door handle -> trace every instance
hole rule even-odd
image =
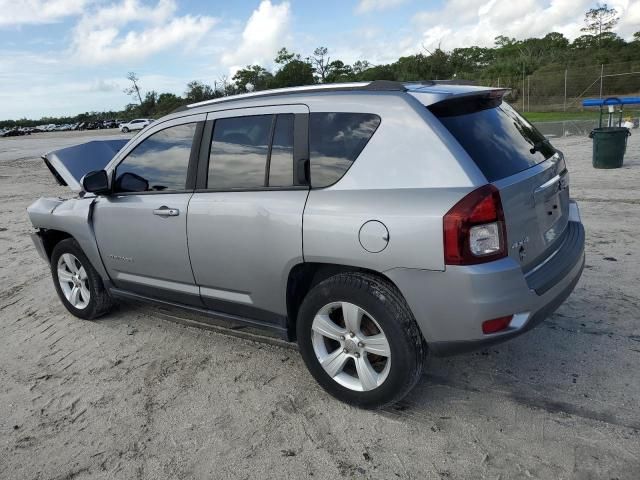
[[[160,207],[160,208],[153,210],[153,214],[156,215],[164,217],[173,216],[178,216],[179,214],[179,210],[174,208],[170,208],[165,206]]]

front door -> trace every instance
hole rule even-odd
[[[211,152],[201,160],[198,176],[198,188],[190,203],[187,229],[193,270],[204,303],[208,308],[281,325],[286,315],[285,292],[289,270],[296,264],[302,262],[302,216],[308,192],[303,168],[301,176],[299,169],[308,158],[306,137],[308,109],[303,105],[290,105],[279,107],[264,107],[209,114],[207,122],[213,121],[213,134],[203,138],[202,152]]]
[[[198,289],[195,285],[188,252],[186,232],[189,201],[193,194],[193,185],[189,185],[189,165],[195,161],[195,155],[192,151],[198,123],[195,118],[185,118],[154,126],[143,140],[132,149],[115,168],[113,175],[113,195],[97,198],[93,216],[93,221],[98,247],[107,271],[116,287],[144,295],[182,303],[201,305]]]

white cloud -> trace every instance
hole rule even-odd
[[[291,15],[289,2],[285,2],[275,5],[269,0],[263,0],[248,20],[243,32],[240,43],[236,48],[230,48],[230,52],[222,55],[222,63],[227,66],[232,74],[238,69],[248,64],[255,64],[270,65],[277,51],[284,46],[288,38],[288,31]]]
[[[123,0],[119,3],[99,8],[95,11],[86,13],[75,27],[72,40],[72,55],[84,62],[95,63],[122,62],[141,59],[165,50],[171,47],[181,45],[187,48],[194,46],[217,22],[216,18],[205,16],[175,16],[177,6],[173,0],[159,0],[157,4],[150,6],[143,4],[138,0]],[[127,30],[126,27],[134,23],[140,28]]]
[[[7,26],[30,24],[42,24],[53,23],[61,20],[66,17],[81,14],[86,6],[87,0],[24,0],[20,1],[10,0],[0,0],[0,27]]]
[[[612,4],[619,12],[622,8],[624,13],[621,17],[616,30],[619,35],[627,40],[631,39],[634,33],[640,31],[640,0],[629,0],[625,1],[623,0]]]
[[[356,13],[362,14],[367,13],[373,11],[379,11],[389,9],[398,6],[407,0],[360,0],[356,8]]]
[[[422,45],[429,49],[433,49],[439,45],[444,49],[475,45],[490,47],[494,45],[494,37],[502,35],[519,39],[542,36],[552,31],[562,32],[569,40],[581,35],[580,29],[583,25],[584,12],[593,6],[592,0],[552,0],[548,3],[540,0],[491,0],[485,4],[479,5],[477,0],[452,0],[445,3],[441,8],[419,13],[414,16],[414,23],[420,32],[421,39],[416,46],[416,51]],[[627,39],[640,24],[640,0],[618,0],[609,2],[610,6],[616,8],[621,20],[616,32]]]

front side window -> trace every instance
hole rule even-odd
[[[196,122],[170,127],[153,134],[141,142],[117,167],[115,173],[115,192],[168,191],[181,191],[185,189],[189,160],[194,136],[196,129]]]
[[[374,114],[360,113],[311,113],[309,121],[309,140],[311,185],[315,188],[328,186],[337,182],[346,172],[361,152],[374,133],[380,123],[380,117]]]

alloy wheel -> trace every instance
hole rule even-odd
[[[388,340],[378,322],[362,308],[350,302],[333,302],[321,308],[315,316],[311,327],[313,349],[320,364],[326,373],[339,384],[353,391],[370,391],[382,385],[389,373],[391,362],[391,353]]]
[[[81,310],[87,307],[90,301],[90,292],[88,282],[88,277],[85,269],[77,258],[72,253],[63,253],[58,260],[57,269],[58,282],[67,301],[76,309]]]

